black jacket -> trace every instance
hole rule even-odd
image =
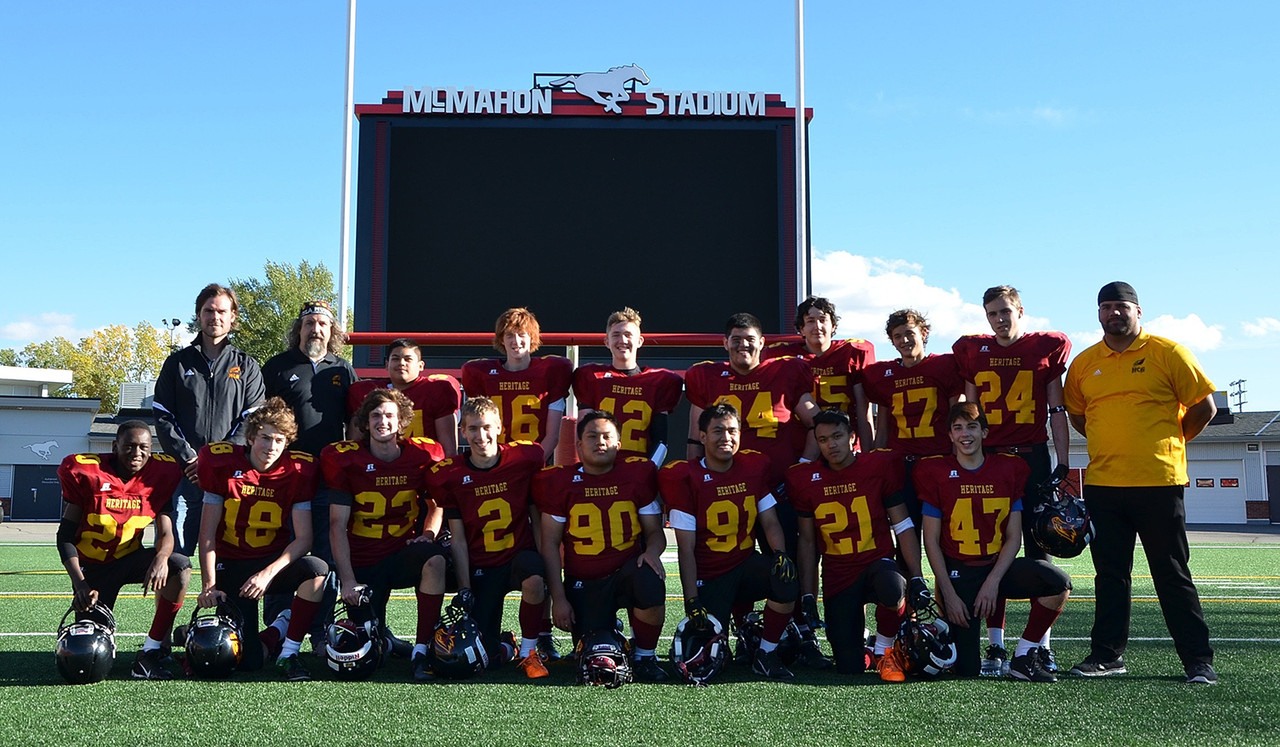
[[[298,436],[289,448],[317,455],[326,445],[345,439],[347,389],[358,379],[351,363],[330,353],[314,364],[300,349],[294,348],[271,357],[262,368],[267,397],[279,396],[291,407],[297,420]]]
[[[200,448],[209,443],[220,441],[246,443],[240,426],[247,412],[265,401],[265,392],[262,374],[258,364],[250,355],[228,344],[211,364],[204,356],[196,339],[192,344],[170,355],[164,363],[156,384],[153,405],[157,434],[164,452],[185,463],[195,459]]]

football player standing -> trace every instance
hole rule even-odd
[[[651,683],[669,678],[657,661],[655,652],[665,615],[665,572],[661,557],[666,545],[654,463],[640,455],[620,459],[620,428],[617,420],[608,411],[596,410],[580,416],[577,425],[577,449],[580,461],[577,465],[548,467],[534,480],[534,498],[542,514],[543,554],[551,596],[553,618],[557,627],[573,631],[575,640],[600,630],[613,630],[616,610],[627,609],[634,637],[634,677]]]
[[[780,659],[776,648],[794,610],[798,590],[795,564],[784,551],[783,531],[777,517],[777,502],[771,492],[769,459],[756,451],[739,451],[740,437],[739,415],[734,404],[719,403],[702,410],[698,417],[699,438],[705,454],[701,459],[669,463],[659,473],[659,490],[669,510],[669,523],[675,531],[686,613],[695,624],[713,614],[723,625],[735,607],[739,613],[734,621],[742,629],[746,616],[739,605],[766,599],[761,640],[752,662],[753,671],[771,679],[791,679],[793,675]],[[755,550],[755,530],[758,522],[770,546],[777,549],[770,558]]]
[[[684,382],[678,373],[662,368],[641,367],[638,361],[638,352],[645,342],[640,329],[641,319],[640,314],[629,306],[608,316],[605,343],[612,356],[611,364],[590,363],[582,365],[574,372],[573,389],[579,405],[579,418],[592,410],[606,410],[618,419],[621,436],[619,455],[624,458],[631,456],[649,457],[657,465],[661,465],[667,456],[667,430],[669,413],[679,404]]]
[[[896,539],[911,577],[912,606],[919,608],[928,600],[928,588],[921,575],[921,552],[918,534],[902,500],[903,462],[886,449],[860,454],[855,450],[855,438],[848,414],[835,409],[821,411],[815,418],[814,432],[823,460],[795,465],[788,470],[787,485],[798,515],[800,532],[798,570],[802,589],[814,583],[821,548],[822,578],[828,636],[839,674],[858,674],[865,670],[863,631],[865,623],[864,606],[869,602],[876,603],[876,665],[882,680],[899,682],[905,680],[904,665],[892,646],[906,609],[908,584],[894,561]]]
[[[434,466],[429,477],[430,492],[443,509],[452,537],[451,549],[461,602],[470,607],[491,661],[500,662],[519,657],[519,667],[531,679],[547,676],[546,655],[537,646],[543,626],[546,597],[544,563],[537,549],[538,511],[532,506],[531,481],[546,462],[540,445],[528,442],[502,443],[501,414],[497,404],[486,397],[470,396],[462,409],[463,436],[470,450]],[[504,596],[517,588],[522,593],[518,616],[521,633],[520,643],[500,641]]]
[[[990,434],[984,441],[985,451],[1015,454],[1026,461],[1030,469],[1024,500],[1023,521],[1024,557],[1048,560],[1049,556],[1032,539],[1029,527],[1037,508],[1045,501],[1041,488],[1067,476],[1069,460],[1069,436],[1062,381],[1072,345],[1062,332],[1025,332],[1024,311],[1017,289],[1007,285],[986,289],[982,301],[993,335],[965,335],[955,342],[952,350],[965,385],[965,400],[979,403],[988,419]],[[999,677],[1008,660],[1003,644],[1004,605],[1002,600],[987,623],[991,643],[984,658],[982,675]],[[1057,666],[1049,646],[1051,631],[1047,631],[1039,649],[1048,670],[1056,674]],[[1051,467],[1046,425],[1052,430],[1057,467]]]
[[[359,441],[343,441],[326,447],[321,454],[321,469],[331,491],[330,540],[343,599],[348,605],[360,604],[362,585],[370,588],[378,619],[385,622],[387,603],[392,589],[415,588],[417,605],[416,640],[411,659],[415,682],[434,680],[427,645],[439,620],[445,586],[446,550],[435,541],[442,524],[442,511],[426,500],[428,470],[445,457],[441,445],[428,438],[404,438],[402,434],[413,423],[414,407],[408,397],[396,389],[378,388],[370,391],[353,419],[367,436]]]
[[[408,397],[414,407],[412,420],[401,436],[405,438],[429,438],[443,447],[446,458],[457,454],[457,413],[461,403],[460,384],[451,375],[441,373],[425,374],[425,363],[420,346],[412,340],[401,337],[387,346],[387,379],[363,380],[352,384],[347,393],[347,408],[349,418],[357,413],[369,392],[376,388],[395,389]],[[364,428],[363,422],[353,422],[349,428]],[[359,440],[359,433],[348,433],[349,440]]]
[[[298,658],[301,643],[320,607],[328,563],[308,553],[312,543],[311,501],[319,476],[314,456],[286,449],[297,436],[297,428],[291,408],[281,398],[272,397],[246,419],[246,447],[220,442],[204,446],[199,457],[199,483],[205,491],[199,543],[202,589],[197,601],[201,607],[213,607],[228,599],[238,607],[246,624],[243,669],[252,670],[261,667],[264,650],[284,638],[275,662],[285,680],[306,682],[311,676]],[[260,636],[257,632],[258,600],[268,593],[293,595],[292,602]]]
[[[979,622],[991,613],[1000,599],[1031,599],[1030,616],[1010,662],[1009,677],[1031,682],[1057,682],[1056,675],[1046,670],[1038,650],[1040,639],[1061,613],[1071,589],[1070,576],[1048,561],[1020,557],[1022,499],[1029,469],[1024,461],[1007,453],[984,454],[983,442],[988,433],[986,417],[976,402],[963,402],[952,406],[948,413],[948,435],[954,447],[951,455],[924,458],[917,462],[914,476],[924,512],[923,538],[945,619],[953,625],[957,651],[956,672],[961,677],[980,675]]]
[[[155,611],[150,628],[130,672],[137,679],[167,680],[174,676],[161,665],[162,651],[188,587],[191,564],[186,556],[174,553],[175,535],[169,512],[184,473],[172,456],[151,453],[152,439],[149,426],[141,420],[128,420],[119,426],[109,454],[77,454],[66,457],[57,469],[64,505],[56,539],[61,559],[72,582],[74,608],[80,613],[99,603],[112,610],[121,587],[129,583],[142,583],[143,593],[155,592]],[[152,548],[142,548],[143,530],[154,522],[156,526],[155,542]]]

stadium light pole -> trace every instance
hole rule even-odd
[[[349,277],[348,272],[350,248],[349,230],[351,175],[352,127],[354,116],[354,60],[356,9],[356,0],[348,0],[344,121],[344,137],[340,221],[340,251],[338,300],[340,325],[346,326],[348,315],[348,295]]]
[[[795,11],[795,63],[796,85],[795,129],[796,227],[796,304],[801,301],[809,294],[809,261],[807,229],[807,169],[806,165],[807,135],[805,115],[804,60],[804,0],[796,0]]]

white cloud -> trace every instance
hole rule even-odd
[[[1274,334],[1280,333],[1280,320],[1272,317],[1260,317],[1254,322],[1242,322],[1241,327],[1246,335],[1252,337],[1263,337]]]
[[[1152,334],[1171,339],[1194,351],[1208,351],[1217,349],[1223,341],[1223,327],[1219,325],[1207,325],[1196,313],[1180,319],[1166,314],[1144,323],[1143,326]]]
[[[866,257],[839,251],[814,255],[812,271],[814,293],[833,300],[841,317],[839,335],[865,337],[880,347],[889,344],[883,330],[888,315],[898,309],[913,308],[925,314],[930,321],[933,352],[946,352],[952,341],[963,334],[991,333],[979,298],[972,302],[964,300],[955,288],[947,289],[929,285],[924,278],[924,265],[906,260]],[[1034,330],[1048,328],[1048,319],[1026,316],[1027,328]]]
[[[74,326],[75,315],[52,312],[46,312],[34,316],[24,315],[17,321],[0,324],[0,340],[13,343],[20,346],[32,342],[38,342],[61,336],[75,342],[86,333]]]

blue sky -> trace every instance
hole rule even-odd
[[[978,303],[986,286],[1017,285],[1037,327],[1066,330],[1080,349],[1098,337],[1094,298],[1100,284],[1124,278],[1139,290],[1147,327],[1191,346],[1219,387],[1247,378],[1247,410],[1280,408],[1280,314],[1274,294],[1280,226],[1279,53],[1280,4],[1270,2],[996,3],[881,3],[811,0],[806,7],[807,104],[814,109],[810,148],[815,289],[833,296],[845,316],[841,332],[869,338],[888,357],[882,319],[893,308],[912,305],[930,314],[939,353],[960,333],[986,331]],[[264,260],[338,262],[346,3],[322,2],[5,3],[0,9],[0,73],[5,99],[0,145],[0,240],[8,267],[0,278],[0,348],[61,335],[75,338],[108,324],[189,316],[196,291],[207,282],[259,275]],[[527,88],[533,72],[598,70],[635,62],[664,90],[764,90],[794,101],[792,2],[502,3],[366,2],[357,22],[356,102],[377,102],[388,89],[434,86]]]

